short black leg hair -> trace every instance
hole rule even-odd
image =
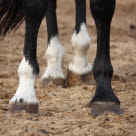
[[[23,3],[23,12],[24,14],[26,27],[25,28],[26,32],[25,30],[25,35],[24,52],[24,56],[26,60],[30,63],[33,69],[33,72],[37,75],[39,72],[39,68],[37,60],[36,52],[37,48],[37,37],[40,25],[45,15],[47,7],[47,5],[46,1],[42,0],[41,1],[37,0],[30,1],[26,0],[24,0]]]

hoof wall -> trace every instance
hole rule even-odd
[[[92,72],[86,73],[88,74],[78,75],[68,70],[67,81],[68,86],[72,86],[79,85],[86,83],[84,84],[90,84],[92,77]]]
[[[10,114],[19,113],[23,111],[27,112],[25,113],[35,114],[33,113],[38,113],[38,104],[23,103],[22,103],[11,103],[8,108],[8,113]]]
[[[51,83],[53,83],[53,85],[58,86],[64,87],[65,88],[66,87],[66,83],[65,79],[61,78],[55,78],[49,77],[47,78],[42,80],[42,86],[45,87]]]
[[[95,102],[91,104],[92,115],[95,117],[96,117],[104,113],[112,112],[116,114],[122,114],[121,110],[120,109],[120,104],[119,103],[111,102]]]

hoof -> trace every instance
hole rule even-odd
[[[42,80],[42,86],[45,87],[49,84],[52,83],[54,84],[52,85],[64,87],[65,89],[66,85],[66,80],[62,78],[55,78],[49,77],[47,78]]]
[[[92,72],[86,73],[88,74],[78,75],[68,70],[67,81],[68,86],[71,86],[80,85],[84,83],[86,84],[90,84],[92,77]]]
[[[17,102],[9,104],[8,111],[9,114],[19,113],[23,111],[27,112],[25,113],[35,114],[33,113],[38,113],[38,104],[26,103],[22,103]]]
[[[91,104],[92,115],[95,117],[96,117],[104,113],[112,112],[116,114],[120,114],[118,115],[122,114],[121,110],[120,109],[120,104],[115,102],[94,102],[92,103]]]

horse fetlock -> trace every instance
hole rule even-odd
[[[26,60],[26,59],[24,56],[23,58],[20,65],[18,69],[18,74],[20,79],[23,78],[29,79],[36,80],[37,76],[39,73],[39,68],[38,64],[33,61]]]
[[[62,65],[64,56],[64,50],[61,44],[57,35],[53,37],[50,39],[50,42],[46,51],[45,56],[48,64],[54,63],[54,65],[57,64],[58,65]]]
[[[83,52],[87,52],[87,51],[89,48],[91,40],[88,32],[86,27],[85,23],[82,23],[80,29],[79,33],[76,33],[76,30],[74,33],[71,40],[74,51],[79,50],[77,51]]]

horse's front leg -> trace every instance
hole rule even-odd
[[[19,80],[19,86],[13,98],[10,100],[8,112],[11,113],[19,112],[23,110],[29,113],[37,113],[38,111],[38,101],[36,97],[34,86],[35,81],[39,73],[39,68],[36,55],[37,41],[37,36],[40,25],[42,20],[45,15],[46,9],[46,3],[44,0],[39,2],[39,0],[27,1],[29,0],[24,0],[23,3],[23,10],[25,18],[25,22],[26,26],[25,28],[26,30],[25,35],[24,54],[23,58],[18,70]]]
[[[60,42],[59,38],[57,22],[56,11],[56,4],[57,0],[49,0],[48,3],[48,7],[46,15],[47,24],[48,36],[48,47],[46,51],[45,55],[47,62],[47,66],[45,71],[42,77],[42,85],[45,87],[49,82],[53,82],[55,85],[60,86],[65,86],[65,79],[63,71],[62,66],[64,55],[64,50]]]
[[[93,70],[93,74],[96,81],[96,92],[94,97],[91,102],[92,114],[95,116],[97,116],[105,112],[113,112],[119,114],[121,113],[120,108],[120,102],[116,95],[115,95],[111,86],[111,82],[112,78],[113,70],[111,63],[110,56],[110,27],[111,23],[115,8],[115,0],[91,0],[91,11],[96,24],[97,32],[97,52],[96,57],[94,63]]]
[[[92,66],[89,62],[87,54],[88,50],[90,46],[90,39],[86,26],[86,0],[75,0],[76,6],[76,22],[75,31],[72,37],[72,43],[74,54],[68,67],[68,85],[72,86],[73,85],[82,83],[87,82],[85,83],[90,82],[91,76]]]

